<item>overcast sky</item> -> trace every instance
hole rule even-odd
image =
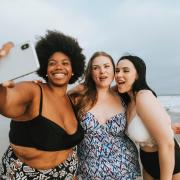
[[[139,56],[144,59],[147,65],[147,71],[148,81],[152,88],[160,95],[180,94],[180,9],[180,0],[93,0],[21,0],[0,0],[0,45],[9,40],[13,41],[15,43],[19,43],[27,40],[31,40],[35,41],[39,35],[44,35],[47,29],[61,31],[78,39],[79,43],[83,48],[88,61],[89,57],[96,51],[102,50],[111,54],[115,61],[121,56],[127,53]]]

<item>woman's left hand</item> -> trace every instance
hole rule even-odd
[[[43,81],[41,80],[33,80],[34,83],[39,84],[43,83]]]

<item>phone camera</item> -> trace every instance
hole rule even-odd
[[[29,46],[29,44],[23,44],[21,47],[22,50],[24,50],[28,48]]]

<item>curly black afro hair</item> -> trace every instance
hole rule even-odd
[[[37,43],[36,46],[36,50],[40,65],[40,69],[37,72],[38,75],[47,81],[48,81],[48,78],[46,77],[48,64],[48,59],[56,52],[61,52],[63,53],[70,58],[74,75],[70,78],[69,84],[71,84],[77,81],[79,77],[83,76],[85,65],[85,57],[82,53],[82,49],[79,45],[76,39],[75,39],[60,32],[56,31],[52,31],[48,30],[46,35],[44,37],[40,37],[40,39]]]

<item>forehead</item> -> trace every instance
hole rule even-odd
[[[49,60],[58,60],[56,61],[66,60],[70,61],[70,58],[68,56],[61,52],[57,52],[53,53],[51,57],[50,56]]]
[[[93,66],[96,65],[111,64],[112,64],[112,62],[110,58],[105,56],[99,56],[95,58],[94,57],[92,64]]]
[[[135,67],[132,62],[127,59],[122,59],[124,60],[120,60],[117,65],[118,68],[123,68],[128,67],[126,68],[131,68],[135,69]]]

